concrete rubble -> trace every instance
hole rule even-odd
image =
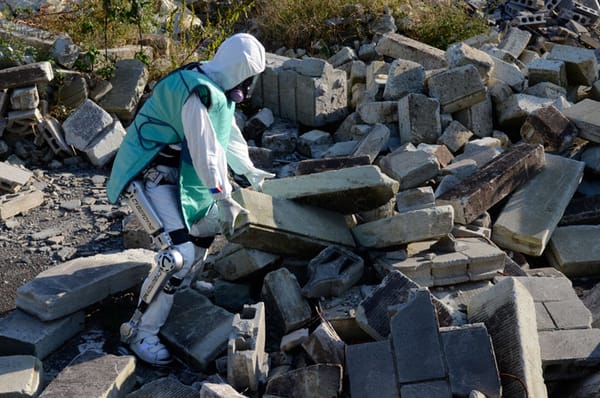
[[[15,310],[0,319],[0,396],[54,396],[111,397],[163,396],[328,398],[333,397],[598,397],[600,358],[599,306],[578,287],[600,275],[600,155],[600,83],[596,48],[600,48],[588,29],[600,19],[598,1],[505,1],[488,16],[507,25],[501,34],[454,43],[445,52],[391,31],[374,37],[369,58],[359,49],[345,47],[328,60],[270,53],[252,98],[253,115],[238,114],[254,163],[278,175],[265,183],[263,192],[252,191],[242,176],[231,176],[238,187],[233,197],[250,212],[239,220],[231,237],[218,237],[203,268],[196,269],[176,295],[174,307],[160,335],[177,358],[177,372],[147,376],[148,368],[133,357],[108,350],[79,350],[52,379],[45,379],[43,362],[83,332],[90,312],[110,299],[133,294],[153,266],[153,248],[139,224],[119,213],[125,251],[69,258],[18,288]],[[122,58],[111,81],[90,84],[80,76],[71,76],[73,112],[61,123],[46,112],[43,88],[56,78],[50,61],[0,68],[0,109],[7,120],[0,133],[2,140],[29,140],[38,159],[63,161],[78,153],[100,170],[108,169],[150,81],[142,62]],[[0,163],[0,219],[6,222],[42,204],[45,198],[35,174],[13,156]],[[63,37],[48,45],[60,67],[71,68],[76,47]],[[113,335],[130,314],[115,314],[110,325]],[[481,12],[481,1],[467,1],[474,12]],[[31,239],[54,237],[54,230]],[[96,210],[117,213],[113,205]]]

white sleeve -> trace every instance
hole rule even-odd
[[[195,171],[199,177],[209,189],[215,200],[223,198],[231,194],[232,188],[228,180],[227,163],[225,152],[222,146],[217,140],[217,136],[209,117],[207,109],[196,94],[192,94],[186,101],[182,109],[181,114],[185,137]]]
[[[242,134],[234,119],[231,129],[229,142],[226,154],[228,163],[234,172],[239,175],[245,175],[255,167],[249,156],[247,143]]]

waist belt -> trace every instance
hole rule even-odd
[[[182,229],[175,230],[168,233],[172,241],[173,245],[176,245],[188,242],[191,242],[195,245],[203,248],[207,248],[211,245],[214,240],[214,236],[204,237],[191,236],[186,228],[180,228]]]
[[[171,167],[179,167],[180,163],[180,159],[181,151],[173,148],[169,146],[167,146],[161,150],[154,159],[152,163],[153,166],[160,165]]]

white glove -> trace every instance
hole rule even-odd
[[[252,186],[255,191],[262,192],[262,187],[263,183],[266,178],[274,178],[275,174],[256,168],[252,168],[249,172],[244,175],[248,180]]]
[[[218,215],[218,219],[221,230],[224,235],[228,236],[232,235],[235,228],[235,222],[239,215],[244,214],[248,214],[249,212],[229,196],[224,198],[217,201]]]

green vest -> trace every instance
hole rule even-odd
[[[208,114],[220,144],[226,150],[228,143],[235,110],[235,103],[227,99],[222,89],[206,76],[195,71],[177,70],[164,78],[155,87],[152,95],[141,108],[132,124],[128,127],[126,135],[116,155],[107,185],[107,195],[110,203],[116,203],[121,193],[133,179],[138,178],[140,174],[166,145],[182,143],[180,174],[180,201],[185,222],[188,228],[206,214],[213,202],[210,192],[197,175],[193,167],[190,154],[186,144],[181,117],[181,109],[191,93],[197,93],[208,110]]]

